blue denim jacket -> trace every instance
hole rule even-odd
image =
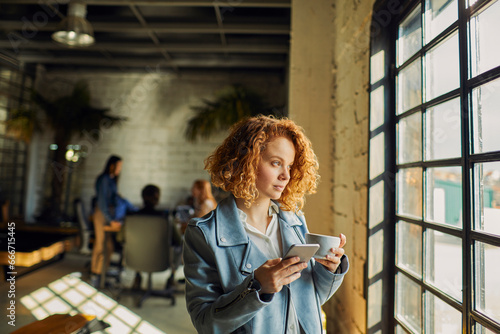
[[[183,259],[186,282],[186,299],[188,311],[198,333],[217,333],[221,334],[236,333],[286,333],[289,298],[293,299],[298,319],[303,330],[309,334],[322,333],[320,308],[338,289],[349,266],[347,256],[343,257],[337,273],[332,273],[319,263],[311,260],[299,279],[286,286],[278,293],[259,296],[260,287],[252,272],[268,260],[260,250],[250,241],[238,215],[234,197],[230,196],[219,204],[217,208],[205,217],[191,220],[186,230]],[[292,244],[305,243],[304,236],[308,229],[303,216],[280,210],[279,219],[283,250],[287,250]]]

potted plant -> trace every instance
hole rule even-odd
[[[46,205],[41,215],[46,220],[57,222],[63,219],[62,210],[63,190],[66,174],[60,172],[62,166],[67,166],[66,155],[66,148],[74,136],[83,134],[85,130],[99,129],[101,122],[105,119],[108,126],[120,124],[126,118],[109,115],[109,109],[91,107],[91,97],[88,85],[85,81],[79,81],[74,86],[70,94],[51,100],[47,99],[37,91],[32,91],[32,100],[38,108],[31,108],[23,107],[16,110],[10,110],[9,116],[6,123],[7,127],[7,134],[29,143],[34,131],[43,130],[40,109],[43,113],[44,123],[53,130],[53,142],[57,147],[52,158],[51,166],[53,171],[50,183],[51,192]]]
[[[185,138],[190,141],[196,141],[198,137],[207,138],[215,133],[226,130],[234,124],[243,119],[261,114],[283,116],[283,108],[271,107],[262,95],[240,84],[234,84],[216,93],[216,97],[214,101],[202,100],[203,104],[200,106],[192,106],[191,108],[196,114],[189,120],[185,134]]]

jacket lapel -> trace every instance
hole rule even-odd
[[[232,195],[220,202],[216,210],[216,227],[217,243],[218,247],[227,248],[227,252],[232,254],[234,263],[239,264],[240,272],[245,275],[249,275],[263,263],[268,260],[262,252],[250,241],[241,221],[240,220],[235,201]]]
[[[290,247],[295,244],[302,244],[306,242],[295,232],[295,226],[301,226],[302,224],[295,214],[292,212],[285,212],[280,209],[278,217],[279,217],[280,229],[281,233],[282,243],[283,257]]]

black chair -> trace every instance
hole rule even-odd
[[[152,273],[165,271],[172,266],[171,240],[172,236],[172,227],[169,220],[163,216],[140,215],[127,216],[124,224],[125,240],[123,252],[124,261],[124,265],[129,268],[136,271],[140,271],[148,273],[148,278],[147,289],[137,302],[139,308],[147,297],[154,296],[161,296],[171,299],[171,304],[175,306],[175,289],[172,288],[160,290],[152,290]]]

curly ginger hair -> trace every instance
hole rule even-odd
[[[257,173],[261,157],[269,142],[275,138],[284,137],[291,140],[295,149],[295,158],[290,173],[290,179],[279,200],[282,210],[296,212],[302,209],[305,201],[305,194],[315,193],[319,179],[318,171],[319,167],[317,159],[313,151],[311,143],[304,133],[303,129],[292,121],[286,118],[277,119],[272,117],[260,115],[241,121],[233,126],[230,134],[224,141],[205,161],[205,169],[210,173],[212,182],[215,186],[232,193],[235,197],[244,199],[246,207],[250,207],[259,195],[256,186]]]

